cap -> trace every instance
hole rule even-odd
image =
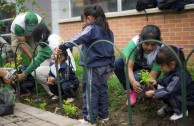
[[[30,13],[26,14],[25,19],[26,30],[24,31],[27,33],[31,33],[33,31],[34,27],[34,26],[38,24],[38,19],[35,13],[29,12]]]
[[[0,20],[0,26],[5,27],[6,27],[3,20]]]

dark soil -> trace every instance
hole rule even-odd
[[[147,101],[138,100],[135,106],[133,107],[132,108],[132,122],[133,126],[182,126],[182,119],[180,119],[176,121],[170,121],[169,119],[172,114],[170,113],[169,113],[164,116],[160,117],[156,115],[157,110],[161,108],[163,104],[161,102],[150,100],[152,101],[146,100]],[[109,116],[110,121],[105,125],[108,126],[128,126],[129,124],[128,122],[129,118],[128,107],[123,102],[123,106],[117,110],[113,111],[110,111]],[[46,110],[58,114],[61,112],[59,108],[59,101],[57,100],[54,101],[52,100],[46,95],[47,96],[42,96],[40,97],[40,101],[45,102],[47,103]],[[76,119],[81,119],[82,117],[81,111],[82,107],[82,100],[81,96],[78,96],[74,102],[71,103],[75,105],[75,106],[79,108],[79,111],[75,117],[72,118]],[[189,110],[189,115],[187,119],[188,126],[194,126],[194,109],[190,111]],[[38,106],[38,103],[30,103],[25,100],[24,101],[24,98],[20,99],[20,101],[26,104],[29,104],[33,106]],[[35,99],[36,101],[37,97],[36,94],[32,94],[29,98],[28,96],[29,99]],[[99,126],[106,126],[99,123],[98,122]]]

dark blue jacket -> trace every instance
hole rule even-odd
[[[61,50],[65,50],[74,46],[75,45],[67,42],[72,42],[78,45],[81,45],[82,43],[82,51],[84,56],[81,56],[80,63],[81,66],[84,66],[84,57],[87,57],[87,67],[95,67],[107,65],[111,64],[110,65],[114,66],[114,61],[115,57],[114,54],[114,50],[113,46],[114,40],[113,34],[111,30],[110,29],[109,34],[103,34],[103,28],[104,27],[93,24],[94,25],[90,25],[84,28],[82,32],[76,36],[72,38],[65,43],[60,46]],[[104,41],[94,45],[90,49],[87,56],[86,55],[87,51],[92,44],[99,40],[106,40],[111,42],[112,44],[110,44]]]
[[[71,69],[73,68],[69,66],[66,62],[67,61],[64,61],[60,63],[60,67],[58,71],[59,73],[59,79],[60,83],[67,81],[71,81],[73,84],[78,85],[79,85],[79,81],[76,75],[75,76],[75,72]],[[55,78],[55,84],[57,84],[56,81],[57,83],[57,78],[55,74],[50,70],[49,72],[49,76],[51,76]],[[51,66],[55,64],[50,64]]]
[[[156,90],[155,95],[156,99],[168,99],[177,96],[182,96],[181,94],[182,91],[181,80],[183,76],[181,75],[181,71],[179,67],[177,67],[167,75],[166,73],[162,79],[157,81],[157,83],[164,87],[165,88],[163,88]],[[188,71],[184,72],[186,73],[185,80],[186,78],[186,92],[187,104],[189,104],[189,103],[194,105],[194,83],[191,77],[191,76]]]

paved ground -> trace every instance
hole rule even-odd
[[[0,116],[0,126],[90,126],[92,125],[84,124],[81,123],[77,120],[71,119],[64,116],[59,115],[46,111],[40,109],[27,105],[20,103],[16,103],[15,107],[14,108],[14,114],[5,116]]]

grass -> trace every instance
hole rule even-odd
[[[113,74],[112,79],[111,77],[108,81],[108,91],[109,101],[109,105],[110,111],[114,111],[120,108],[121,108],[121,107],[125,101],[126,100],[126,96],[122,86],[119,82],[116,76],[114,75]]]

